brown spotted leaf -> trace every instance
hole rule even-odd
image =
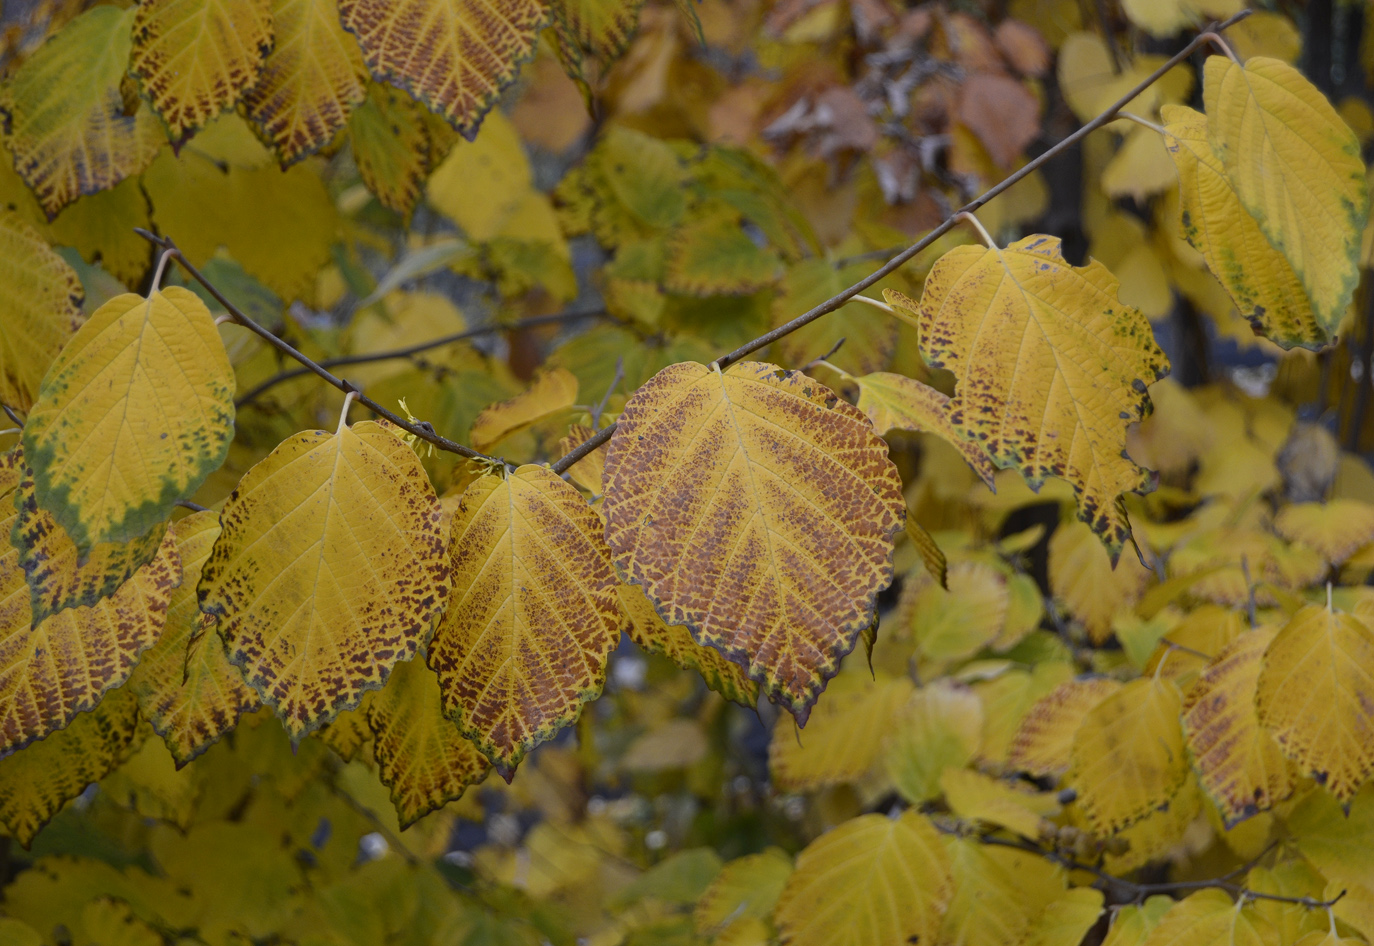
[[[918,311],[921,352],[929,366],[951,370],[958,381],[950,407],[950,423],[964,436],[980,444],[996,467],[1016,469],[1035,490],[1051,475],[1070,481],[1079,499],[1079,517],[1100,535],[1115,559],[1131,529],[1118,500],[1123,491],[1152,489],[1154,478],[1124,455],[1126,428],[1151,410],[1145,387],[1168,372],[1168,362],[1143,314],[1118,300],[1118,280],[1098,262],[1074,268],[1061,256],[1059,239],[1033,234],[1001,250],[962,245],[941,257],[927,278]]]
[[[198,590],[201,610],[215,616],[231,662],[243,670],[246,682],[275,710],[295,742],[358,703],[365,691],[381,688],[395,663],[412,658],[430,635],[447,601],[450,583],[441,507],[415,452],[379,423],[363,422],[336,432],[306,431],[289,438],[246,474],[221,513],[222,531],[202,572]]]
[[[571,467],[568,472],[572,482],[586,490],[594,497],[604,494],[604,473],[607,444],[602,444]],[[596,434],[591,428],[581,424],[571,424],[568,435],[560,439],[559,452],[564,456]]]
[[[899,374],[887,372],[875,372],[855,379],[859,389],[858,407],[868,416],[876,431],[885,436],[894,429],[931,433],[942,438],[955,447],[984,482],[992,488],[996,470],[981,445],[967,439],[954,429],[950,420],[950,398],[926,384]]]
[[[586,60],[594,60],[602,70],[608,67],[624,52],[638,25],[640,10],[645,0],[553,0],[551,7],[553,21],[564,63],[573,78],[595,78],[587,75]]]
[[[343,25],[357,37],[373,77],[405,89],[471,140],[475,135],[483,117],[505,87],[514,81],[520,65],[531,56],[547,14],[540,0],[339,0]]]
[[[360,177],[384,207],[408,217],[417,202],[433,159],[432,148],[424,112],[406,93],[378,83],[369,83],[367,97],[353,112],[348,124],[350,142]]]
[[[44,241],[43,237],[16,214],[0,212],[0,284],[6,288],[0,295],[0,364],[0,402],[27,413],[35,400],[45,371],[84,319],[80,311],[84,293],[78,274]]]
[[[466,787],[481,781],[490,769],[487,759],[443,712],[438,679],[419,657],[397,665],[386,687],[370,701],[365,717],[376,739],[374,748],[380,780],[391,789],[391,798],[403,829],[426,814],[461,796]]]
[[[620,621],[615,579],[598,516],[576,489],[546,468],[527,464],[508,476],[487,475],[468,486],[453,517],[451,550],[455,585],[450,606],[429,650],[428,663],[437,672],[446,711],[508,779],[528,751],[577,718],[583,704],[601,694],[608,654],[619,639]]]
[[[164,121],[174,143],[182,143],[209,120],[236,103],[244,90],[256,82],[262,61],[272,45],[273,31],[270,0],[145,0],[138,5],[132,27],[134,37],[129,71],[140,79],[143,91]]]
[[[342,28],[336,0],[273,0],[272,11],[276,36],[274,50],[265,58],[258,80],[243,96],[247,116],[271,145],[284,167],[328,145],[345,125],[354,107],[364,100],[366,71],[356,39]]]
[[[128,686],[137,696],[141,712],[163,739],[179,767],[185,765],[236,724],[241,714],[255,710],[259,704],[257,696],[244,682],[241,670],[229,663],[212,620],[198,609],[197,586],[203,566],[220,532],[219,513],[210,510],[193,513],[171,527],[182,562],[182,583],[171,596],[164,632],[153,647],[142,655]]]
[[[875,596],[891,582],[894,535],[906,518],[899,474],[865,416],[815,380],[767,364],[746,362],[722,371],[689,362],[669,366],[640,388],[621,415],[607,458],[605,508],[608,540],[619,572],[644,589],[667,624],[687,626],[695,639],[745,667],[771,700],[783,703],[803,724],[819,692],[873,620]]]

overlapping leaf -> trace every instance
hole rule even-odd
[[[0,283],[6,287],[0,298],[0,321],[5,327],[0,336],[0,402],[27,413],[35,400],[45,371],[84,319],[80,308],[84,293],[79,277],[66,262],[51,249],[38,232],[13,213],[0,213]]]
[[[1265,946],[1278,941],[1277,931],[1250,905],[1235,903],[1228,894],[1220,890],[1201,890],[1176,903],[1143,941],[1143,946],[1211,946],[1216,943],[1232,946]]]
[[[855,379],[859,389],[858,406],[868,417],[879,434],[885,435],[895,429],[935,433],[955,447],[984,482],[992,487],[996,469],[981,446],[964,438],[953,426],[950,420],[950,398],[926,384],[899,374],[887,372],[876,372]]]
[[[264,61],[257,81],[245,93],[243,99],[247,115],[271,144],[284,167],[328,145],[345,125],[352,111],[366,96],[366,69],[356,40],[341,27],[337,0],[273,0],[272,13],[275,29],[275,46]]]
[[[1293,503],[1280,510],[1274,521],[1275,530],[1284,537],[1313,549],[1330,564],[1339,565],[1362,547],[1374,541],[1374,506],[1354,499],[1336,499],[1325,503]]]
[[[1154,478],[1124,455],[1126,427],[1151,410],[1145,386],[1167,373],[1168,363],[1142,313],[1118,300],[1118,281],[1099,262],[1073,268],[1061,256],[1059,239],[1035,234],[998,251],[975,246],[957,247],[938,260],[926,281],[917,315],[922,355],[931,366],[951,370],[958,380],[949,420],[960,434],[979,443],[997,468],[1016,468],[1035,490],[1052,474],[1070,481],[1079,499],[1079,516],[1100,535],[1115,559],[1131,529],[1118,500],[1123,491],[1151,489]]]
[[[172,287],[147,297],[123,293],[99,308],[63,350],[45,378],[23,433],[26,459],[34,471],[38,506],[50,512],[82,551],[100,542],[130,542],[167,518],[175,501],[194,492],[225,457],[233,430],[234,374],[208,309],[190,290]]]
[[[698,644],[686,628],[665,624],[639,586],[621,584],[616,588],[621,609],[628,619],[628,633],[635,642],[648,653],[662,653],[679,666],[699,672],[709,687],[728,699],[752,709],[758,701],[758,685],[748,677],[740,666],[727,660],[715,649]]]
[[[1271,730],[1283,753],[1339,800],[1347,803],[1374,770],[1374,634],[1355,616],[1311,605],[1298,612],[1267,646],[1256,685],[1255,698],[1260,724]]]
[[[374,749],[381,781],[389,787],[402,829],[407,827],[422,816],[461,796],[466,787],[483,779],[490,765],[474,744],[465,737],[452,720],[444,716],[438,681],[434,673],[418,658],[397,665],[386,688],[368,704],[366,719],[376,738]]]
[[[586,74],[586,60],[593,59],[603,68],[607,67],[623,53],[637,27],[643,0],[556,0],[550,6],[563,58],[571,74],[576,77],[595,78]]]
[[[1242,66],[1223,56],[1211,56],[1205,65],[1204,94],[1209,137],[1240,200],[1273,246],[1284,255],[1304,287],[1317,321],[1330,333],[1339,323],[1358,283],[1361,236],[1366,220],[1369,198],[1358,139],[1319,90],[1296,69],[1280,60],[1254,56]]]
[[[102,5],[89,10],[68,24],[24,63],[0,88],[0,123],[17,169],[50,219],[79,196],[107,189],[147,167],[167,137],[159,118],[147,107],[127,109],[121,89],[131,49],[131,22],[137,11]]]
[[[475,136],[482,118],[503,89],[513,81],[521,64],[531,56],[547,13],[537,0],[342,0],[338,4],[344,27],[357,36],[369,69],[378,80],[389,81],[407,90],[470,139]]]
[[[133,42],[129,70],[141,80],[143,91],[162,118],[174,143],[184,142],[197,128],[236,103],[244,90],[256,82],[261,63],[274,42],[270,0],[149,0],[139,4],[132,24]]]
[[[606,533],[618,570],[645,590],[667,623],[688,626],[699,643],[711,646],[747,669],[771,700],[780,701],[804,723],[821,688],[873,619],[875,594],[890,582],[893,537],[906,516],[899,476],[864,415],[813,380],[760,363],[742,362],[725,372],[688,362],[667,367],[637,391],[620,417],[607,459]]]
[[[408,216],[419,199],[432,159],[431,143],[422,110],[403,92],[372,82],[365,100],[353,111],[348,124],[350,142],[360,177],[386,208]]]
[[[607,446],[602,444],[571,467],[568,472],[572,481],[596,497],[604,494],[604,471]],[[559,441],[559,453],[565,455],[596,434],[591,428],[581,424],[572,424],[569,429],[569,434]]]
[[[440,506],[415,452],[389,430],[369,421],[338,429],[336,434],[310,430],[289,438],[246,474],[221,514],[222,532],[204,566],[199,586],[200,609],[215,617],[231,662],[242,669],[246,681],[276,712],[295,741],[357,704],[365,691],[380,688],[397,662],[411,659],[428,638],[448,599],[450,578]]]
[[[178,766],[184,766],[236,725],[240,715],[258,708],[258,697],[244,682],[241,670],[229,663],[212,621],[199,610],[197,590],[202,568],[220,534],[219,514],[211,510],[196,512],[176,523],[172,529],[182,565],[182,583],[171,596],[164,631],[154,646],[142,655],[127,685],[138,697],[140,711],[166,743]]]
[[[577,378],[564,368],[555,367],[540,374],[528,389],[510,400],[488,407],[473,422],[469,437],[475,449],[484,450],[512,435],[528,428],[534,424],[568,410],[575,404],[579,387]]]
[[[584,703],[599,696],[604,682],[606,659],[619,638],[620,624],[616,578],[602,537],[600,519],[575,488],[545,468],[527,464],[508,476],[487,475],[468,487],[454,516],[452,542],[454,593],[446,616],[429,650],[428,663],[438,674],[446,711],[508,779],[526,752],[575,719]]]
[[[759,853],[744,856],[726,864],[699,899],[694,910],[694,924],[698,932],[704,934],[718,933],[741,918],[769,919],[793,869],[792,858],[778,848],[770,847]]]
[[[906,677],[851,681],[849,686],[837,686],[817,705],[807,729],[797,738],[792,737],[793,726],[786,717],[781,717],[769,749],[769,771],[780,789],[787,791],[811,790],[848,782],[858,782],[875,769],[880,761],[884,742],[893,731],[898,712],[911,696],[914,687]]]
[[[911,809],[895,820],[874,813],[855,818],[821,836],[798,855],[795,871],[790,876],[779,899],[775,915],[783,946],[874,946],[880,944],[933,943],[954,892],[949,860],[937,833],[923,815]]]

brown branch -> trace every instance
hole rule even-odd
[[[1098,116],[950,215],[941,224],[868,276],[796,318],[749,342],[717,360],[717,364],[722,370],[746,356],[788,335],[815,320],[840,308],[858,294],[885,278],[913,258],[962,221],[964,214],[971,214],[1094,131],[1116,119],[1117,113],[1174,67],[1189,57],[1199,48],[1209,42],[1208,34],[1226,29],[1248,16],[1250,10],[1242,10],[1214,28],[1198,36]],[[553,464],[554,472],[561,474],[610,438],[617,426],[612,424],[593,436]]]
[[[377,352],[334,357],[317,362],[319,367],[328,368],[411,357],[422,352],[482,335],[607,316],[604,309],[576,312],[566,312],[530,317],[505,324],[493,324],[466,330],[407,347]],[[312,369],[306,366],[281,372],[267,379],[236,400],[236,407],[244,407],[278,384],[311,373]]]
[[[369,398],[354,383],[339,378],[249,317],[230,301],[187,260],[169,237],[160,237],[142,228],[135,228],[135,232],[155,245],[168,252],[186,272],[209,292],[237,324],[248,329],[281,352],[302,364],[306,369],[346,394],[352,393],[359,403],[398,427],[443,450],[471,459],[478,460],[506,467],[511,466],[502,458],[489,456],[436,433],[428,421],[412,422],[400,417]]]
[[[22,428],[25,422],[17,413],[16,411],[7,404],[0,402],[0,407],[11,422]]]

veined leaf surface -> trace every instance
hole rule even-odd
[[[1254,904],[1237,904],[1224,891],[1208,889],[1195,892],[1175,904],[1143,941],[1142,946],[1261,946],[1271,946],[1279,941],[1277,930],[1256,910]]]
[[[402,215],[409,215],[420,197],[433,155],[422,109],[402,91],[377,83],[369,83],[366,99],[353,111],[348,123],[350,143],[360,176],[382,205]]]
[[[1334,499],[1327,502],[1294,503],[1281,509],[1274,520],[1275,530],[1283,537],[1311,548],[1317,552],[1330,564],[1339,565],[1361,548],[1374,541],[1374,505],[1352,499]]]
[[[48,244],[39,233],[13,213],[0,213],[0,281],[7,289],[0,296],[0,324],[5,325],[0,337],[0,401],[26,413],[36,398],[45,371],[84,319],[80,307],[85,294],[77,274]]]
[[[120,86],[125,76],[131,48],[131,23],[136,11],[100,5],[81,14],[42,46],[0,87],[0,123],[17,169],[50,219],[79,196],[105,190],[146,168],[167,138],[161,122],[149,108],[138,108],[127,114]]]
[[[184,766],[235,725],[242,713],[254,711],[259,705],[258,696],[245,684],[242,672],[228,661],[212,619],[198,609],[197,587],[203,566],[220,534],[219,514],[213,510],[199,511],[177,522],[172,529],[181,560],[182,582],[171,597],[164,630],[156,644],[142,655],[127,685],[137,695],[140,711],[164,741],[179,766]]]
[[[1205,65],[1204,96],[1210,138],[1240,199],[1272,245],[1285,256],[1305,288],[1318,322],[1330,333],[1340,323],[1359,278],[1359,254],[1369,201],[1365,172],[1358,139],[1319,90],[1295,68],[1277,59],[1253,56],[1243,67],[1222,56],[1211,56]]]
[[[1078,497],[1080,518],[1097,532],[1115,560],[1131,528],[1117,500],[1124,491],[1151,489],[1155,478],[1124,455],[1126,427],[1151,411],[1145,387],[1168,372],[1168,362],[1143,314],[1118,300],[1119,281],[1099,262],[1073,268],[1063,259],[1058,238],[1034,234],[997,251],[979,246],[959,246],[937,261],[927,279],[918,312],[921,352],[930,366],[951,370],[958,380],[949,418],[956,431],[980,444],[996,467],[1017,469],[1034,490],[1051,474],[1070,481]]]
[[[1315,605],[1301,609],[1267,646],[1256,686],[1255,699],[1260,724],[1271,731],[1285,755],[1344,803],[1351,799],[1374,770],[1374,633],[1357,617]]]
[[[601,695],[607,658],[618,640],[621,625],[615,577],[601,533],[601,520],[576,489],[544,467],[527,464],[508,476],[486,475],[468,487],[454,516],[452,545],[454,588],[451,605],[428,653],[429,664],[438,674],[446,711],[508,780],[525,753],[577,718],[583,704]]]
[[[956,448],[984,482],[992,488],[996,470],[983,448],[962,436],[952,425],[950,419],[950,398],[926,384],[899,374],[887,372],[876,372],[855,379],[859,389],[858,407],[866,414],[881,436],[895,429],[934,433]],[[909,308],[916,309],[914,302]]]
[[[580,77],[585,75],[584,59],[593,58],[603,67],[607,67],[622,54],[637,29],[643,0],[555,0],[551,5],[553,21],[564,60],[573,74]]]
[[[1336,325],[1317,319],[1304,287],[1286,256],[1272,244],[1246,208],[1208,134],[1208,117],[1184,106],[1167,105],[1160,111],[1166,124],[1166,146],[1179,175],[1181,228],[1188,243],[1201,253],[1209,268],[1256,331],[1287,349],[1296,346],[1319,348],[1327,343]]]
[[[893,541],[906,516],[899,475],[865,416],[814,380],[761,363],[743,362],[724,372],[691,362],[669,366],[639,389],[620,416],[607,458],[606,533],[619,572],[644,589],[668,624],[689,626],[695,639],[745,667],[772,700],[781,702],[804,724],[819,691],[873,620],[875,595],[891,581]]]
[[[545,7],[537,0],[340,0],[339,7],[343,25],[358,37],[369,69],[378,80],[391,82],[407,90],[470,139],[474,138],[481,121],[502,90],[514,80],[520,65],[533,54],[538,34],[546,19]]]
[[[441,508],[416,454],[389,430],[374,422],[361,422],[336,432],[306,431],[289,438],[246,474],[221,513],[222,532],[202,570],[199,589],[200,609],[215,616],[231,662],[243,670],[246,682],[275,710],[295,742],[359,702],[365,691],[381,688],[395,663],[411,659],[428,639],[449,598],[450,578]]]
[[[1008,751],[1008,766],[1040,777],[1060,775],[1072,765],[1072,746],[1075,733],[1089,711],[1121,687],[1119,682],[1106,676],[1068,681],[1061,684],[1033,705],[1022,720]]]
[[[837,685],[818,703],[807,729],[798,736],[789,717],[780,716],[769,749],[769,770],[775,783],[784,791],[807,791],[845,783],[859,783],[880,764],[884,742],[898,726],[898,713],[911,697],[915,689],[909,679],[903,676],[872,681],[865,677],[846,686]]]
[[[376,739],[374,750],[382,783],[388,786],[402,828],[406,828],[424,815],[461,796],[466,787],[482,780],[490,769],[487,759],[444,713],[437,678],[420,657],[397,665],[386,687],[369,702],[365,717]]]
[[[925,816],[913,809],[894,819],[870,813],[848,821],[820,837],[802,851],[778,901],[775,917],[783,946],[899,946],[911,943],[934,943],[954,891],[949,859],[939,836]]]
[[[752,709],[758,701],[758,687],[737,664],[730,662],[715,649],[698,644],[686,628],[665,624],[639,586],[620,584],[617,589],[621,609],[629,621],[628,634],[646,652],[663,654],[679,666],[699,672],[709,687],[728,699]]]
[[[579,387],[577,378],[565,368],[555,367],[540,374],[527,390],[513,398],[488,407],[481,412],[471,425],[470,438],[475,449],[484,450],[544,419],[549,418],[568,410],[575,404]]]
[[[274,39],[270,0],[146,0],[138,5],[132,26],[133,41],[130,71],[141,80],[142,88],[166,124],[174,144],[184,141],[206,122],[237,102],[244,89],[256,83],[260,66]]]
[[[186,288],[172,287],[149,296],[121,294],[98,309],[61,353],[46,376],[23,433],[26,460],[34,471],[38,506],[51,512],[79,548],[85,550],[100,542],[132,542],[169,517],[174,501],[193,493],[222,462],[232,438],[234,374],[206,304]]]

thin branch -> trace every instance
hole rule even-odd
[[[0,407],[11,422],[22,428],[24,424],[24,419],[18,415],[16,411],[7,404],[0,402]]]
[[[716,362],[721,371],[750,354],[792,333],[813,321],[842,307],[857,295],[888,276],[908,262],[954,227],[965,213],[973,213],[1096,130],[1115,120],[1122,109],[1174,67],[1188,58],[1208,41],[1202,33],[1095,118],[959,209],[942,223],[868,276],[803,314],[725,355]],[[613,423],[553,464],[554,472],[561,474],[583,457],[610,439],[616,427]],[[1228,28],[1248,16],[1251,11],[1242,10],[1216,27],[1213,33]]]
[[[613,393],[620,384],[624,378],[624,362],[623,355],[617,357],[615,372],[613,378],[601,400],[591,411],[592,427],[594,431],[600,426],[600,419]]]
[[[1149,129],[1163,136],[1167,134],[1166,129],[1162,126],[1139,115],[1132,113],[1123,111],[1119,113],[1119,117],[1133,122],[1141,126]]]
[[[1199,35],[1198,39],[1210,43],[1229,58],[1235,64],[1240,65],[1242,64],[1228,43],[1220,36],[1218,31],[1225,28],[1227,23],[1215,30],[1209,30]]]
[[[187,260],[170,238],[158,236],[142,228],[134,228],[137,233],[155,245],[167,251],[188,274],[204,287],[233,318],[236,323],[248,329],[284,354],[301,363],[307,369],[347,395],[351,393],[359,403],[398,427],[443,450],[465,457],[507,467],[511,466],[502,458],[489,456],[462,444],[439,435],[428,421],[412,422],[404,419],[367,397],[351,382],[337,377],[253,320],[232,303]]]
[[[200,512],[209,511],[209,507],[207,507],[189,500],[183,499],[174,501],[174,505],[196,512]]]
[[[469,329],[410,346],[377,352],[339,356],[322,360],[317,363],[321,368],[327,368],[407,358],[426,351],[480,336],[590,318],[609,317],[604,308],[586,311],[557,313],[530,317],[503,324],[497,323]],[[236,401],[236,407],[244,407],[278,384],[313,372],[308,366],[284,371],[265,380],[250,390]]]

